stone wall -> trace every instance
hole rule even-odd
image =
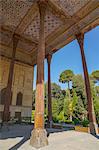
[[[21,116],[24,117],[29,117],[31,116],[32,104],[32,97],[33,81],[33,67],[28,65],[16,62],[14,68],[13,82],[12,87],[12,102],[10,108],[10,114],[13,118],[15,116],[15,112],[21,112]],[[4,88],[6,88],[8,77],[9,71],[9,67],[10,63],[9,59],[2,57],[0,57],[0,91]],[[22,106],[16,106],[16,103],[17,95],[20,91],[23,95],[22,102]],[[2,112],[4,106],[0,104],[0,112]]]

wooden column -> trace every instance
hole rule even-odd
[[[32,135],[30,140],[30,144],[34,147],[39,148],[44,146],[48,144],[47,136],[46,131],[44,128],[44,67],[45,51],[45,43],[44,26],[44,22],[46,6],[46,1],[44,0],[40,0],[38,3],[40,18],[40,24],[39,37],[39,41],[37,55],[37,75],[36,92],[36,98],[35,113],[35,117],[34,130],[32,131]]]
[[[91,93],[90,82],[88,74],[87,63],[86,65],[86,60],[84,52],[84,34],[81,33],[76,36],[78,43],[80,47],[82,61],[83,69],[84,73],[85,85],[87,100],[88,110],[88,116],[90,123],[89,128],[89,132],[94,135],[96,135],[98,132],[98,128],[97,127],[95,115],[94,110],[93,102]]]
[[[50,67],[52,55],[50,54],[49,53],[47,57],[48,69],[48,125],[51,129],[52,127],[52,106],[51,93],[51,78]]]
[[[6,89],[5,100],[4,107],[3,118],[3,122],[8,122],[8,121],[10,118],[10,113],[9,109],[10,107],[11,93],[12,84],[13,78],[14,67],[15,59],[16,49],[18,41],[18,39],[16,39],[13,35],[13,45],[12,58],[10,64],[9,72],[7,85]]]

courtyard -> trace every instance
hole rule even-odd
[[[49,134],[48,139],[49,145],[39,149],[42,150],[98,150],[99,148],[99,142],[98,138],[95,137],[90,134],[81,132],[77,132],[73,130],[69,130],[65,131],[58,129],[47,129],[48,132],[54,132]],[[31,131],[33,127],[32,125],[11,125],[13,126],[9,126],[9,131],[2,130],[0,133],[0,150],[36,150],[36,149],[30,146],[29,142],[30,142],[29,138],[30,138]]]

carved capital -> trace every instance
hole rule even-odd
[[[48,0],[39,0],[38,3],[39,11],[41,15],[41,13],[45,14],[45,12],[48,2]]]
[[[76,35],[76,38],[80,46],[83,46],[84,40],[84,34],[82,33],[80,33]]]
[[[18,39],[14,33],[13,38],[13,49],[16,49],[18,43]]]
[[[52,55],[50,52],[47,56],[47,61],[49,65],[51,63]]]

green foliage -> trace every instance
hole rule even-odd
[[[57,116],[53,116],[53,121],[54,123],[58,123],[59,121]]]
[[[80,123],[80,122],[79,118],[74,118],[74,123],[75,125],[79,125]]]
[[[61,111],[57,117],[57,118],[59,121],[60,122],[64,122],[65,121],[64,112],[65,111]]]
[[[83,127],[88,127],[89,124],[89,120],[88,119],[84,119],[82,122]]]
[[[67,70],[63,71],[60,75],[59,82],[66,83],[68,83],[68,90],[69,88],[69,82],[72,80],[73,76],[74,75],[72,70]]]
[[[31,122],[32,121],[34,121],[35,110],[32,110]]]
[[[83,75],[74,75],[72,71],[68,70],[67,70],[62,73],[61,72],[60,78],[60,82],[64,83],[68,82],[72,80],[72,89],[70,89],[62,90],[60,86],[55,83],[51,83],[52,102],[52,109],[53,121],[56,122],[64,122],[68,123],[81,124],[84,126],[88,126],[87,113],[87,100],[85,92],[84,80],[82,76]],[[94,105],[96,117],[98,123],[99,125],[99,86],[96,86],[91,74],[90,81],[92,96],[94,101]],[[48,110],[48,86],[46,82],[45,87],[45,121],[47,120]],[[33,92],[33,110],[35,106],[35,89]],[[34,111],[32,111],[32,120],[34,120]],[[96,78],[96,75],[93,76]],[[67,73],[68,72],[70,73]]]
[[[96,96],[99,96],[99,86],[95,86]]]
[[[94,77],[95,82],[98,82],[99,80],[99,70],[95,70],[97,71],[93,71],[91,75],[92,77],[93,79]]]
[[[74,124],[74,121],[69,120],[65,120],[65,123],[68,124]]]
[[[68,110],[70,102],[70,101],[67,96],[66,98],[65,96],[64,100],[64,104],[63,108],[64,114],[66,117],[68,119],[70,115],[69,108]]]
[[[96,118],[99,125],[99,96],[96,96],[94,100],[94,105],[96,117]]]
[[[58,101],[57,100],[53,100],[52,103],[52,110],[53,116],[57,116],[55,115],[59,114],[59,109],[57,103],[58,105]]]
[[[33,90],[32,101],[32,109],[35,109],[35,96],[36,90]]]
[[[71,103],[72,107],[72,111],[74,111],[77,103],[78,102],[78,98],[76,93],[74,89],[73,91],[72,104]]]
[[[73,78],[72,82],[72,86],[75,91],[76,92],[78,97],[79,97],[83,104],[86,109],[87,107],[87,101],[86,97],[84,84],[84,80],[82,76],[83,75],[75,75]]]
[[[81,98],[79,97],[78,96],[78,101],[76,107],[75,106],[74,117],[75,119],[79,119],[79,121],[84,120],[82,119],[87,118],[87,112],[86,108],[85,108]]]

